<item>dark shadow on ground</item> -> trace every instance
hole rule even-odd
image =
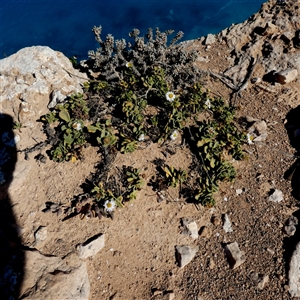
[[[17,154],[13,130],[13,120],[11,116],[0,113],[0,300],[11,300],[19,298],[20,287],[23,279],[24,257],[20,241],[17,230],[16,220],[12,209],[12,205],[8,191],[9,186],[13,179],[13,174],[17,158]]]
[[[297,108],[293,109],[287,114],[285,127],[292,147],[295,148],[295,159],[294,163],[290,166],[288,166],[284,175],[284,178],[291,181],[292,191],[292,196],[299,201],[297,206],[300,208],[300,105]],[[294,224],[296,231],[294,235],[285,237],[283,242],[285,267],[288,274],[289,269],[289,265],[290,259],[294,251],[296,246],[300,241],[300,224]],[[292,214],[298,221],[300,223],[300,209],[297,210]],[[286,225],[285,223],[283,229],[285,232],[285,226],[289,226],[289,220],[286,220]]]

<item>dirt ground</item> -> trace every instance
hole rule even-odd
[[[295,107],[290,96],[283,93],[290,87],[277,87],[276,93],[267,93],[259,87],[250,85],[238,100],[238,117],[250,116],[260,120],[265,120],[268,126],[267,141],[244,146],[248,157],[245,161],[235,162],[238,172],[235,182],[222,184],[219,192],[216,196],[217,202],[215,208],[207,209],[201,207],[197,209],[194,205],[185,203],[183,199],[172,198],[161,203],[157,202],[156,196],[148,187],[142,191],[138,199],[122,211],[118,211],[114,221],[105,220],[105,231],[107,235],[106,251],[99,253],[94,259],[89,261],[89,267],[93,292],[90,299],[173,299],[201,299],[291,299],[287,290],[287,265],[294,246],[298,240],[297,236],[290,238],[282,231],[288,218],[293,214],[298,216],[298,202],[292,195],[291,181],[284,179],[284,174],[296,160],[293,156],[295,150],[290,143],[287,127],[295,122],[288,114]],[[152,160],[158,157],[166,159],[154,144],[147,148],[131,155],[121,155],[116,159],[117,164],[133,165],[143,169],[148,179],[153,170]],[[245,252],[246,262],[233,271],[230,267],[224,253],[224,244],[237,241],[241,250]],[[199,250],[192,262],[182,269],[176,267],[175,252],[175,245],[199,245]],[[199,229],[205,225],[208,229],[208,234],[200,237],[195,241],[181,234],[181,217],[189,217],[197,222]],[[209,64],[210,70],[221,71],[226,70],[227,60],[217,54],[223,50],[216,47],[208,53],[209,58],[214,58]],[[167,162],[182,167],[189,165],[191,156],[188,149],[183,148],[176,151],[176,155],[168,157]],[[208,79],[206,83],[210,90],[228,99],[231,91],[219,82]],[[281,203],[274,203],[268,200],[269,192],[275,188],[283,191],[284,199]],[[228,214],[233,226],[233,233],[227,233],[222,229],[222,214]],[[269,276],[269,281],[262,290],[257,285],[265,275]],[[260,77],[259,66],[252,77]],[[242,193],[236,194],[240,188]]]

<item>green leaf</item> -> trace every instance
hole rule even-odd
[[[68,111],[64,109],[65,110],[61,110],[59,113],[59,117],[63,120],[67,122],[67,123],[71,121],[71,119]]]
[[[92,125],[88,125],[87,128],[88,132],[93,133],[95,133],[98,129],[99,131],[99,127],[94,126]]]
[[[207,141],[206,139],[201,139],[203,140],[199,140],[197,143],[197,147],[201,147],[208,142]]]
[[[64,135],[64,142],[69,145],[71,145],[72,144],[74,140],[71,134],[67,135]]]
[[[213,157],[210,161],[210,165],[212,169],[213,168],[215,167],[215,160]]]

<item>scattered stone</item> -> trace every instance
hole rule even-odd
[[[184,227],[183,234],[191,236],[193,239],[197,239],[199,235],[198,234],[198,227],[196,222],[188,218],[182,218],[182,224]]]
[[[163,291],[158,289],[155,289],[153,292],[153,296],[157,296],[163,293]]]
[[[290,217],[287,222],[285,228],[284,226],[284,231],[287,235],[292,236],[295,234],[296,230],[296,225],[298,225],[298,219],[294,216],[290,216]]]
[[[238,243],[236,242],[228,244],[227,244],[224,249],[231,268],[234,269],[238,267],[245,262],[245,253],[239,249]]]
[[[215,226],[217,226],[221,224],[221,222],[220,218],[219,218],[216,216],[212,216],[211,221],[211,223]]]
[[[258,288],[259,290],[263,290],[266,285],[269,281],[269,277],[270,276],[266,275],[262,277],[258,284]]]
[[[281,190],[275,189],[269,197],[269,201],[275,202],[277,203],[282,201],[283,199],[283,194]]]
[[[172,292],[168,294],[168,300],[174,300],[175,298],[175,294]]]
[[[298,218],[295,216],[291,215],[288,220],[287,223],[287,225],[298,225]]]
[[[215,35],[213,34],[208,34],[205,41],[205,45],[210,45],[214,43],[215,43],[216,39]]]
[[[35,246],[43,242],[47,239],[47,227],[41,226],[35,231],[34,237],[35,235]]]
[[[286,226],[284,227],[284,231],[288,236],[292,236],[294,235],[296,231],[296,227],[293,225],[288,225],[290,226]]]
[[[232,224],[231,223],[229,218],[227,214],[224,214],[223,217],[223,228],[226,233],[233,232]]]
[[[281,71],[279,72],[274,74],[274,77],[275,81],[280,83],[283,84],[289,83],[295,80],[298,75],[298,70],[296,69],[287,69],[283,71]]]
[[[206,238],[210,238],[211,234],[212,234],[212,230],[208,227],[207,226],[203,226],[203,228],[202,226],[199,233],[200,237]]]
[[[177,246],[175,247],[176,251],[176,256],[177,262],[179,267],[182,268],[188,264],[194,257],[199,249],[199,247],[197,246]]]
[[[248,131],[252,138],[252,141],[255,142],[260,142],[266,140],[267,136],[267,126],[266,122],[262,120],[257,120],[259,121],[255,121],[253,125],[250,127]]]
[[[300,297],[300,284],[299,286],[300,278],[300,241],[296,246],[296,247],[292,255],[289,266],[289,271],[288,275],[289,281],[289,293],[290,293],[292,297]]]
[[[241,189],[237,189],[236,192],[237,196],[238,195],[242,194],[243,190]]]
[[[211,257],[209,260],[209,267],[211,270],[214,269],[215,265],[215,263],[213,259]]]
[[[96,255],[105,245],[105,238],[104,234],[98,234],[88,240],[82,244],[78,245],[77,248],[79,258],[84,259],[88,258],[88,257]]]

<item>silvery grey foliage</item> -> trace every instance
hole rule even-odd
[[[133,71],[137,76],[144,76],[147,72],[148,68],[152,68],[156,66],[162,67],[165,71],[170,85],[176,88],[181,88],[194,83],[199,74],[198,70],[194,67],[194,63],[197,57],[196,51],[186,51],[183,44],[176,44],[183,36],[183,32],[179,31],[168,45],[168,37],[175,31],[169,30],[162,32],[157,27],[154,34],[152,28],[149,28],[147,34],[141,38],[139,29],[133,29],[128,35],[134,39],[134,43],[126,43],[125,39],[119,40],[115,40],[111,34],[108,34],[105,40],[101,39],[102,26],[96,27],[92,29],[96,39],[100,46],[96,51],[89,51],[88,54],[94,70],[101,72],[101,79],[118,82],[123,79],[124,67],[129,63]]]

